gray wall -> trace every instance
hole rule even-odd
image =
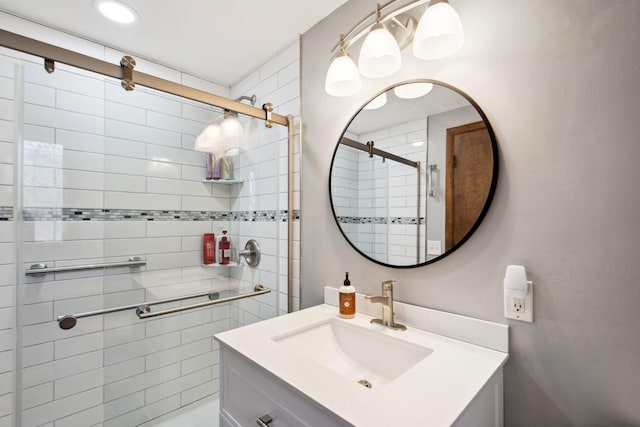
[[[640,72],[640,0],[480,1],[452,0],[465,26],[466,45],[454,58],[425,63],[405,54],[404,68],[390,78],[374,82],[367,79],[360,94],[346,99],[329,97],[323,90],[331,49],[339,37],[376,6],[374,0],[352,0],[302,36],[302,62],[303,167],[302,178],[302,297],[304,307],[322,302],[322,286],[338,286],[346,269],[358,292],[378,293],[381,279],[397,279],[397,300],[507,324],[502,313],[502,281],[506,264],[524,264],[535,285],[535,324],[508,322],[511,327],[511,357],[505,369],[505,410],[507,426],[563,426],[640,425],[640,283],[640,192],[637,187],[640,182]],[[328,171],[334,147],[344,125],[362,102],[395,81],[422,77],[433,78],[452,84],[472,96],[484,110],[494,128],[500,148],[501,169],[496,196],[486,219],[473,237],[454,254],[434,264],[411,270],[385,268],[362,259],[342,238],[331,215],[328,192]]]

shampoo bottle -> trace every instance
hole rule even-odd
[[[214,165],[213,154],[211,153],[205,153],[206,155],[206,160],[205,164],[206,168],[206,173],[205,177],[208,181],[209,180],[213,179],[213,169]]]
[[[215,237],[214,233],[205,233],[203,236],[203,264],[207,265],[215,263],[215,250],[216,246],[215,241]]]
[[[234,166],[233,161],[231,157],[222,157],[219,162],[220,175],[220,179],[230,180],[234,178]]]
[[[227,230],[222,230],[223,235],[219,243],[220,257],[219,264],[225,265],[230,263],[230,257],[231,253],[230,246],[230,242],[227,236]]]
[[[339,289],[339,313],[342,318],[354,318],[356,311],[356,295],[354,287],[350,283],[347,271],[343,285]]]

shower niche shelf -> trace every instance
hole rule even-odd
[[[237,263],[233,262],[234,263],[224,264],[215,263],[213,264],[201,264],[201,267],[209,269],[220,269],[237,268],[241,268],[245,266],[242,264]]]
[[[205,179],[207,178],[203,179],[202,180],[203,183],[210,183],[220,185],[226,185],[239,184],[244,183],[244,179],[221,179],[217,180],[211,179]]]

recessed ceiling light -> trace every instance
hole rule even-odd
[[[411,145],[415,147],[419,147],[424,145],[424,140],[418,140],[411,143]]]
[[[113,21],[124,24],[130,24],[137,20],[137,13],[130,7],[120,2],[113,0],[95,0],[94,5],[100,12],[104,16]]]

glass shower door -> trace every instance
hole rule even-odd
[[[222,117],[222,110],[142,87],[126,93],[115,80],[60,64],[53,74],[46,74],[39,60],[24,60],[22,141],[17,145],[22,157],[19,212],[18,262],[22,269],[64,268],[42,274],[19,274],[18,299],[19,336],[18,417],[21,426],[71,426],[198,425],[194,418],[174,418],[195,403],[217,409],[219,355],[214,333],[286,312],[286,283],[286,250],[282,246],[282,235],[287,226],[280,221],[283,200],[279,177],[282,131],[258,128],[253,120],[244,120],[245,131],[238,156],[234,161],[238,184],[203,183],[205,154],[193,151],[194,137],[209,123]],[[134,308],[78,318],[73,328],[63,330],[55,319],[65,316],[213,292],[213,298],[248,293],[259,283],[275,291],[265,295],[139,320]],[[222,229],[230,232],[234,258],[229,266],[202,266],[202,234],[214,233],[219,241]],[[255,269],[238,263],[238,252],[250,237],[259,241],[262,251],[261,264]],[[151,312],[208,301],[206,295],[152,305]],[[217,414],[207,411],[202,425],[217,424]]]

